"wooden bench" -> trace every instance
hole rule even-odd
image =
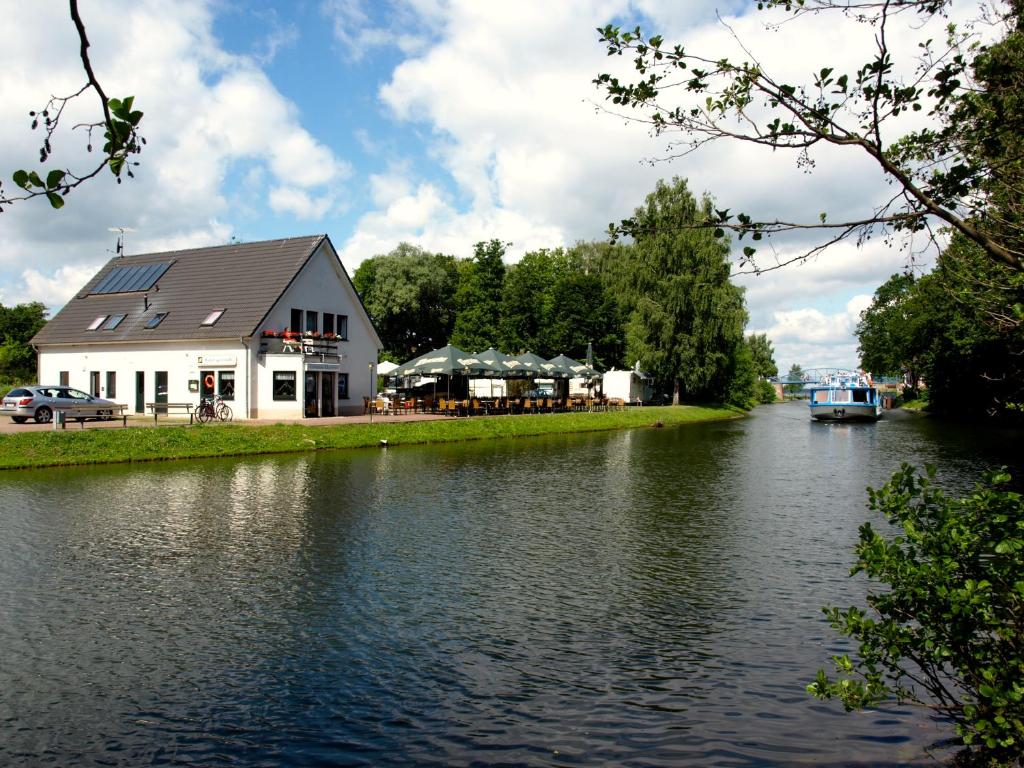
[[[82,405],[76,405],[64,407],[59,405],[54,408],[56,414],[60,414],[60,418],[55,418],[53,422],[53,428],[56,429],[59,421],[61,429],[65,429],[68,419],[76,419],[84,430],[85,420],[90,418],[94,419],[111,420],[119,417],[122,421],[122,426],[126,427],[127,423],[126,405],[120,404],[98,406]]]
[[[146,403],[146,407],[154,417],[154,425],[158,420],[158,415],[162,414],[169,415],[171,411],[178,412],[184,412],[188,414],[190,424],[192,424],[194,419],[196,405],[192,403]]]

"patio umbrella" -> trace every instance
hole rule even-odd
[[[404,375],[436,376],[441,375],[449,377],[448,393],[450,397],[450,376],[455,375],[477,376],[485,374],[486,367],[479,359],[460,349],[451,345],[446,346],[426,353],[418,358],[403,365],[397,371]]]
[[[485,351],[474,355],[486,367],[487,371],[484,375],[489,381],[493,382],[493,378],[499,378],[503,379],[512,377],[516,375],[515,370],[517,366],[511,357],[491,347]],[[491,383],[489,395],[493,397],[493,383]]]
[[[571,378],[588,378],[598,374],[592,367],[577,361],[562,354],[548,361],[551,364],[556,366]]]
[[[550,376],[549,372],[543,367],[549,364],[546,360],[531,352],[526,352],[522,354],[514,357],[511,360],[516,363],[515,370],[523,375],[534,378]]]
[[[390,376],[399,368],[398,364],[388,361],[383,361],[377,364],[377,373],[381,376]]]

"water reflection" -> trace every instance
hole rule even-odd
[[[752,419],[671,429],[315,455],[9,474],[0,487],[0,669],[0,764],[34,765],[47,754],[57,763],[431,764],[510,763],[683,765],[896,764],[924,760],[922,748],[943,732],[911,711],[852,717],[807,699],[802,685],[828,655],[842,647],[820,619],[819,605],[859,600],[864,585],[846,578],[857,527],[866,517],[863,487],[881,483],[901,461],[941,458],[952,486],[969,484],[982,462],[1015,457],[1016,436],[943,431],[916,419],[822,428],[789,406],[762,410]]]

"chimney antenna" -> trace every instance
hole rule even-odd
[[[124,256],[124,234],[127,232],[135,232],[134,229],[127,227],[112,227],[107,230],[113,232],[117,232],[118,234],[115,252],[116,256],[119,258]]]

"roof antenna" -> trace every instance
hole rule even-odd
[[[124,253],[124,234],[127,232],[135,232],[134,229],[127,227],[112,227],[107,230],[113,232],[117,232],[118,234],[115,252],[117,258],[123,257]]]

